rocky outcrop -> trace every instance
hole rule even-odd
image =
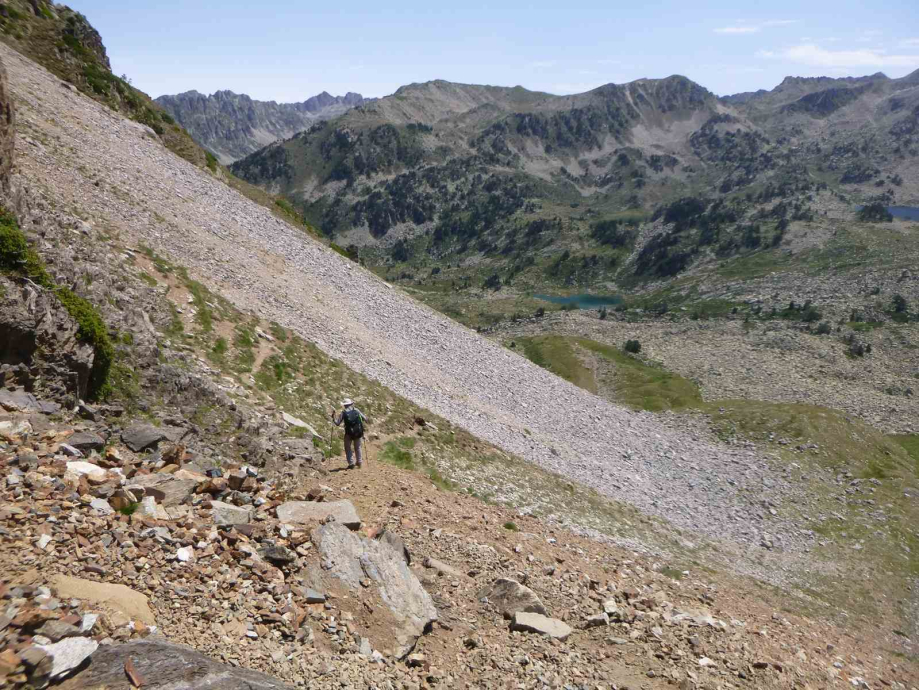
[[[417,640],[437,619],[437,611],[431,597],[423,587],[400,554],[388,544],[364,538],[333,522],[322,526],[313,531],[312,538],[322,559],[322,569],[353,592],[359,592],[371,582],[379,588],[379,595],[392,614],[394,638],[386,643],[395,642],[394,654],[399,658],[403,658],[412,651]]]
[[[0,340],[0,385],[21,386],[28,391],[40,390],[48,397],[55,399],[69,398],[69,402],[86,394],[95,357],[93,347],[79,338],[79,325],[51,292],[26,281],[14,281],[0,276],[0,331],[5,335]]]
[[[120,645],[104,646],[92,655],[89,667],[58,686],[62,690],[128,690],[139,686],[149,690],[170,690],[180,688],[184,690],[289,690],[290,686],[261,673],[219,663],[187,647],[159,641],[138,641]]]
[[[6,195],[9,191],[14,149],[14,128],[15,118],[13,105],[8,86],[8,80],[5,67],[0,60],[0,190]]]
[[[206,96],[195,91],[180,94],[162,96],[155,100],[184,127],[198,143],[212,151],[222,163],[229,164],[275,141],[287,138],[310,127],[313,123],[340,115],[352,107],[359,106],[368,101],[359,94],[350,92],[343,96],[333,96],[324,92],[299,103],[283,103],[257,101],[244,94],[222,91]]]

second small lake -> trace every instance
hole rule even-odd
[[[891,206],[886,208],[890,214],[897,218],[919,221],[919,207],[899,206]]]

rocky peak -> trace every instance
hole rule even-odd
[[[336,116],[355,106],[364,104],[365,100],[360,94],[350,92],[345,96],[333,96],[325,91],[298,103],[278,103],[274,101],[258,101],[245,94],[238,94],[230,90],[219,90],[208,96],[194,90],[175,95],[165,95],[158,98],[157,103],[173,116],[200,144],[215,153],[223,163],[229,163],[251,153],[276,140],[288,138],[310,127],[314,122]]]

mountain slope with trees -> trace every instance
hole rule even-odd
[[[390,96],[263,149],[235,163],[231,169],[242,178],[288,198],[324,233],[391,279],[438,284],[448,292],[460,285],[518,286],[521,290],[612,290],[682,275],[703,259],[731,260],[757,252],[785,250],[789,228],[821,213],[822,199],[843,199],[854,208],[863,203],[910,204],[918,202],[919,82],[915,73],[899,80],[880,75],[842,79],[789,78],[773,91],[719,98],[686,78],[644,79],[622,85],[610,84],[582,94],[557,96],[522,89],[433,82],[405,86]]]

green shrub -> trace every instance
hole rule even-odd
[[[824,321],[819,324],[816,331],[818,335],[827,335],[832,332],[832,328],[829,323]]]
[[[94,399],[105,395],[109,373],[114,356],[114,348],[109,338],[106,327],[100,315],[88,301],[72,292],[69,288],[57,286],[44,267],[37,253],[31,249],[14,216],[0,206],[0,270],[24,276],[38,285],[54,293],[58,300],[78,325],[78,338],[94,347],[94,360],[89,382],[88,397]]]
[[[517,525],[513,522],[509,521],[503,524],[503,526],[506,530],[514,532],[519,531]]]
[[[217,171],[218,159],[209,151],[205,151],[206,161],[207,166],[211,171],[216,173]],[[169,115],[164,113],[164,120]]]
[[[641,343],[637,340],[628,340],[625,344],[623,348],[625,352],[632,354],[636,354],[640,353],[641,349]]]

